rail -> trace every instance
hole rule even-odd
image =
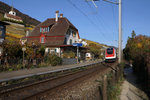
[[[90,64],[86,64],[75,67],[74,66],[70,68],[63,68],[56,71],[56,70],[52,72],[57,72],[62,71],[71,70],[71,73],[66,72],[66,74],[63,74],[59,76],[53,77],[47,79],[41,80],[35,81],[37,82],[32,82],[29,84],[21,84],[21,86],[17,85],[14,85],[17,87],[11,86],[11,88],[2,88],[0,92],[0,99],[4,100],[6,99],[10,99],[17,100],[24,99],[28,100],[28,99],[33,97],[50,90],[54,90],[54,88],[60,87],[64,84],[66,84],[72,81],[74,81],[88,76],[89,77],[94,74],[101,73],[103,73],[110,69],[110,68],[103,65],[101,61],[97,61],[97,62]],[[86,67],[88,68],[83,68],[83,70],[82,70],[78,69],[77,71],[73,72],[72,69],[75,68],[80,68],[82,69],[82,67]],[[38,73],[38,74],[36,73],[35,75],[42,75],[46,73],[50,72],[49,70],[48,72]],[[111,65],[114,66],[114,65],[115,64]]]
[[[74,69],[83,67],[87,67],[93,65],[103,62],[104,61],[96,61],[98,62],[87,64],[79,65],[75,65],[71,67],[64,68],[60,68],[55,70],[52,70],[44,72],[40,72],[26,75],[17,76],[3,79],[0,79],[0,83],[9,81],[13,80],[17,80],[31,77],[36,76],[47,74],[59,72],[61,72]]]

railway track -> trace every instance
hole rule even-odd
[[[86,68],[82,68],[78,70],[74,71],[68,72],[65,73],[60,75],[47,78],[39,80],[30,84],[24,85],[26,84],[21,85],[17,87],[9,88],[3,89],[3,91],[0,91],[0,99],[3,100],[20,100],[24,99],[28,100],[28,99],[36,96],[46,91],[48,91],[58,87],[61,87],[61,85],[66,84],[69,82],[70,82],[83,77],[87,75],[89,75],[93,73],[97,73],[95,72],[99,71],[103,72],[102,71],[105,69],[113,67],[116,63],[115,64],[113,63],[107,64],[103,62],[99,63],[91,65],[91,67]]]

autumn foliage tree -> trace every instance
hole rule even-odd
[[[135,32],[133,31],[132,30],[131,37],[129,37],[125,48],[124,51],[125,58],[128,60],[132,60],[133,62],[133,64],[134,68],[133,66],[134,71],[138,76],[140,80],[144,82],[145,81],[147,80],[148,69],[147,65],[149,62],[149,60],[148,60],[150,57],[150,37],[142,35],[140,35],[136,36]]]
[[[21,46],[17,41],[15,42],[10,41],[12,42],[7,42],[3,43],[2,47],[3,49],[3,56],[7,56],[7,57],[12,59],[15,58],[21,58],[22,56],[22,50]]]
[[[37,44],[35,44],[34,48],[33,45],[31,43],[27,43],[24,45],[20,45],[22,44],[18,41],[10,41],[8,42],[4,42],[2,45],[3,51],[3,55],[4,57],[7,56],[7,58],[11,59],[18,58],[22,59],[23,55],[22,47],[23,49],[23,47],[26,48],[25,53],[25,58],[27,59],[42,58],[43,58],[45,51],[45,47],[41,45]]]

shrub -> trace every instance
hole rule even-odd
[[[64,58],[75,58],[75,53],[72,51],[68,51],[70,52],[65,52],[63,55]]]
[[[61,65],[62,63],[62,59],[56,55],[54,54],[52,55],[50,55],[45,58],[46,62],[52,65],[52,66]]]

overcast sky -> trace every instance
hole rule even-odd
[[[23,13],[24,13],[42,22],[48,18],[54,18],[55,16],[55,11],[59,9],[59,12],[64,14],[64,17],[68,18],[75,27],[79,30],[80,37],[83,38],[101,43],[109,45],[117,46],[118,44],[118,5],[112,4],[109,3],[102,0],[96,1],[95,3],[97,7],[97,9],[94,5],[90,0],[79,0],[0,0],[1,1],[7,3],[8,5],[12,5],[17,9]],[[122,0],[122,16],[123,46],[124,48],[129,35],[130,37],[131,35],[132,30],[136,30],[135,31],[137,35],[141,34],[145,35],[150,36],[150,0]],[[110,0],[113,1],[118,1],[116,0]]]

